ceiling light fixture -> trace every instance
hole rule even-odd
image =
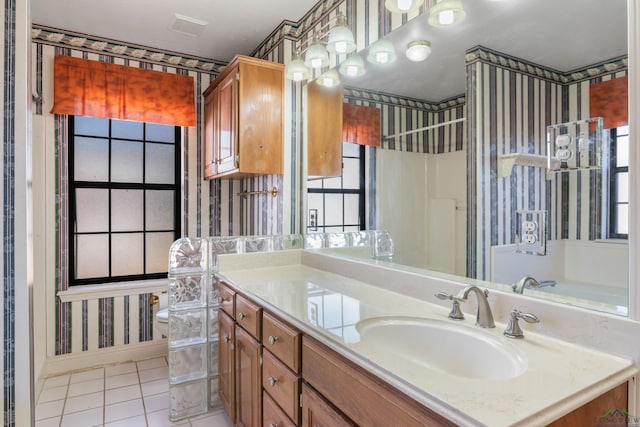
[[[463,20],[465,16],[465,12],[462,5],[461,0],[434,0],[434,3],[429,12],[428,23],[433,26],[438,27],[442,27],[451,26],[457,24]]]
[[[339,65],[339,72],[343,75],[350,77],[358,77],[364,75],[365,73],[364,61],[359,55],[355,55],[350,57]]]
[[[346,17],[340,12],[337,17],[336,26],[329,31],[327,46],[328,51],[333,54],[346,54],[354,51],[356,47],[353,34],[347,26]]]
[[[424,0],[385,0],[385,7],[390,11],[396,13],[410,13],[416,11],[424,2]]]
[[[318,84],[325,87],[330,88],[340,85],[340,79],[338,73],[334,67],[324,73],[316,80]]]
[[[431,52],[431,46],[429,41],[425,40],[414,40],[408,44],[405,53],[408,59],[415,62],[425,61],[429,56]]]
[[[380,39],[375,42],[369,47],[369,52],[367,58],[368,61],[375,64],[387,64],[395,61],[396,57],[395,51],[392,42],[387,39]]]
[[[285,71],[285,78],[298,82],[297,81],[307,80],[310,74],[309,69],[304,63],[302,59],[297,55],[294,60],[287,64]]]

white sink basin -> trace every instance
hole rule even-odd
[[[505,338],[494,336],[476,327],[470,327],[452,322],[413,317],[392,316],[372,318],[361,321],[355,326],[360,335],[360,342],[356,345],[367,352],[374,361],[407,373],[415,372],[415,369],[429,369],[460,377],[496,380],[513,378],[525,372],[528,363],[525,355]]]

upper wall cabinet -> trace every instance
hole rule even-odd
[[[343,92],[342,87],[328,88],[322,86],[312,81],[306,86],[307,106],[307,121],[306,119],[308,153],[307,164],[309,176],[322,176],[329,177],[340,176],[342,172],[343,112]]]
[[[204,179],[222,178],[240,178],[248,176],[283,173],[284,107],[284,65],[244,56],[237,55],[207,89],[204,93],[204,138],[203,142],[204,172]]]

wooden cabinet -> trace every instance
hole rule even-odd
[[[238,55],[227,66],[204,93],[204,136],[203,143],[204,175],[205,179],[228,177],[238,178],[247,176],[283,173],[284,135],[284,65],[249,57]]]
[[[347,427],[356,425],[348,420],[336,409],[328,402],[306,384],[302,385],[302,426],[307,427]]]
[[[235,391],[235,326],[232,318],[220,310],[218,317],[219,333],[220,340],[219,345],[219,356],[218,360],[219,366],[219,395],[225,409],[234,424],[236,420]]]
[[[624,383],[619,386],[580,407],[548,425],[548,427],[576,427],[596,425],[624,425],[625,420],[620,420],[620,416],[615,416],[608,418],[602,415],[610,411],[620,410],[628,408],[628,384]]]
[[[246,427],[260,427],[262,422],[262,385],[261,362],[261,348],[260,343],[242,328],[236,325],[236,425]]]
[[[327,88],[312,82],[306,86],[307,110],[307,118],[306,122],[307,132],[307,176],[340,176],[342,172],[342,158],[343,92],[342,87]]]

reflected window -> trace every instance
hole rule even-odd
[[[629,159],[629,126],[623,126],[611,130],[611,143],[610,194],[610,206],[609,237],[614,238],[628,239],[629,212],[629,175],[628,171]]]
[[[342,151],[342,175],[337,177],[323,178],[310,178],[307,183],[308,193],[308,207],[307,232],[333,232],[356,231],[365,230],[365,146],[357,144],[344,142]]]
[[[179,210],[180,190],[180,127],[128,121],[76,116],[69,119],[70,138],[69,143],[69,268],[71,285],[167,277],[167,255],[170,245],[180,236],[180,214]]]
[[[346,342],[353,342],[357,340],[359,335],[356,329],[356,324],[361,320],[360,311],[360,304],[356,299],[318,287],[311,283],[308,286],[308,297],[307,306],[308,320],[312,323],[341,338]]]

